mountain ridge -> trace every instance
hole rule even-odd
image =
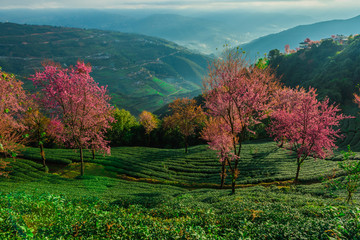
[[[133,10],[123,11],[119,10],[61,9],[35,10],[26,10],[0,10],[0,21],[4,21],[15,22],[21,24],[44,24],[56,26],[75,27],[79,28],[108,30],[143,34],[167,39],[168,40],[206,54],[218,54],[217,48],[220,49],[225,44],[229,44],[233,46],[247,42],[258,37],[297,25],[300,23],[307,23],[315,21],[312,17],[297,15],[264,13],[260,14],[235,11],[214,13],[212,12],[199,12],[195,13],[177,12]]]
[[[108,31],[33,25],[23,25],[11,23],[0,23],[0,65],[6,71],[22,76],[26,88],[33,89],[27,78],[30,74],[34,74],[36,70],[41,68],[41,63],[46,60],[58,62],[65,67],[75,64],[80,59],[93,65],[93,78],[102,85],[108,85],[112,99],[112,103],[129,110],[135,115],[144,110],[153,111],[177,97],[191,97],[197,95],[201,88],[201,78],[205,73],[211,58],[207,56],[195,53],[172,42],[162,39],[143,35]]]
[[[307,38],[314,40],[319,40],[324,38],[331,37],[331,35],[337,34],[348,35],[360,33],[360,30],[358,26],[360,26],[360,15],[347,19],[340,19],[324,21],[310,24],[302,25],[297,26],[280,32],[261,37],[250,42],[249,43],[240,45],[239,47],[248,53],[251,58],[261,57],[268,52],[273,49],[278,49],[283,52],[283,50],[286,44],[289,44],[291,49],[294,49],[298,47],[300,42]]]

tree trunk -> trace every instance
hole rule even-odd
[[[235,194],[236,179],[235,172],[236,171],[233,171],[232,176],[232,193],[230,194]]]
[[[85,175],[84,174],[84,169],[83,154],[83,150],[84,149],[80,148],[80,152],[81,166],[81,176]]]
[[[226,164],[225,159],[222,163],[221,179],[221,183],[220,188],[222,189],[224,185],[226,174]]]
[[[40,153],[42,160],[44,168],[45,166],[46,168],[46,164],[45,160],[46,162],[44,148],[43,149],[43,144],[38,145],[40,146]]]
[[[300,170],[301,164],[298,158],[297,165],[297,169],[296,176],[294,180],[295,185],[297,182],[298,184],[298,179]]]
[[[235,162],[234,169],[233,167],[232,174],[232,178],[233,176],[232,183],[232,194],[235,194],[236,180],[238,176],[239,173],[237,169],[238,169],[238,167],[239,159],[236,159]]]
[[[187,153],[187,148],[188,146],[187,142],[187,138],[188,137],[184,136],[185,149],[185,153]]]
[[[92,148],[92,155],[94,161],[95,159],[95,150],[96,149]]]

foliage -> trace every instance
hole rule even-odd
[[[266,59],[266,54],[264,58],[259,58],[256,63],[257,64],[255,64],[257,68],[262,69],[266,69],[268,67],[269,63],[269,61],[267,57]]]
[[[111,114],[115,121],[111,123],[111,128],[107,133],[107,137],[108,139],[111,143],[111,145],[119,146],[124,145],[135,145],[134,140],[136,136],[136,128],[139,127],[139,124],[135,117],[128,111],[124,110],[126,109],[121,109],[115,108],[112,112]]]
[[[351,150],[349,144],[347,152],[342,151],[343,159],[345,161],[339,162],[339,168],[343,170],[345,172],[345,176],[343,180],[340,184],[341,187],[346,189],[347,193],[347,197],[346,200],[348,204],[352,199],[353,194],[356,192],[359,186],[360,176],[360,161],[358,161],[350,160],[350,157],[355,155]]]
[[[211,149],[217,151],[220,161],[222,165],[221,176],[221,188],[224,186],[226,174],[226,167],[228,158],[231,158],[231,152],[234,150],[233,139],[237,137],[226,131],[226,125],[222,119],[218,117],[217,119],[210,117],[206,123],[205,127],[202,132],[202,138],[208,141],[209,147]]]
[[[61,134],[63,128],[59,128],[58,125],[59,124],[56,120],[52,120],[43,115],[40,111],[40,107],[35,101],[29,100],[32,107],[29,107],[21,121],[25,127],[25,132],[28,136],[28,143],[32,143],[40,148],[40,155],[42,159],[43,165],[45,167],[45,171],[47,171],[45,154],[44,147],[46,143],[54,141],[57,137],[58,134]]]
[[[42,145],[48,140],[46,139],[47,135],[46,133],[50,122],[50,119],[45,116],[41,113],[39,108],[33,105],[33,107],[29,108],[26,113],[23,119],[21,119],[26,129],[27,134],[29,134],[29,142],[33,142],[34,143],[38,146],[42,144]]]
[[[4,192],[0,193],[0,236],[5,239],[14,238],[33,238],[40,239],[45,238],[60,239],[74,238],[151,239],[247,239],[359,239],[359,227],[360,210],[354,206],[344,206],[333,200],[295,192],[284,192],[274,189],[259,187],[239,190],[240,195],[224,196],[223,191],[206,189],[193,191],[164,193],[165,200],[149,205],[145,205],[146,201],[155,195],[148,193],[139,194],[139,202],[131,201],[127,203],[125,196],[121,197],[116,201],[110,202],[88,196],[75,198],[70,195],[63,195],[37,192],[27,193],[18,191],[9,193]],[[85,179],[76,181],[84,181],[90,185],[99,181],[104,185],[107,179]],[[146,190],[150,190],[152,186],[141,184]],[[141,183],[131,184],[135,187]],[[108,184],[116,184],[116,182],[108,182]]]
[[[158,119],[151,113],[147,111],[143,111],[140,115],[139,117],[139,121],[142,126],[144,127],[145,131],[145,133],[149,135],[152,131],[158,127],[158,123],[159,123]]]
[[[183,149],[161,149],[137,147],[112,148],[112,156],[101,156],[94,161],[88,152],[84,153],[87,162],[97,162],[98,168],[85,177],[71,179],[65,178],[66,174],[60,174],[64,169],[58,170],[56,174],[46,174],[42,172],[41,165],[29,160],[19,159],[11,164],[14,169],[10,178],[0,182],[0,238],[27,237],[42,238],[46,236],[54,238],[94,238],[153,238],[170,239],[185,236],[190,238],[233,239],[248,237],[255,239],[327,239],[333,237],[352,239],[359,239],[359,211],[356,206],[346,205],[336,199],[323,197],[323,186],[319,183],[299,186],[292,188],[283,183],[278,186],[274,183],[269,187],[250,187],[250,183],[287,180],[293,176],[296,156],[289,155],[285,150],[277,148],[275,143],[253,141],[243,144],[242,157],[239,180],[242,184],[235,195],[229,195],[230,189],[221,190],[205,188],[193,183],[219,183],[219,165],[216,161],[216,154],[205,146],[192,147],[189,154],[183,154]],[[310,183],[318,181],[323,171],[327,171],[337,166],[337,161],[320,159],[305,163],[302,178]],[[69,159],[78,160],[71,149],[48,149],[49,154],[48,164],[53,161]],[[26,159],[31,155],[40,159],[37,148],[28,148],[23,154]],[[132,181],[119,179],[120,174],[134,177]],[[147,182],[134,181],[147,176]],[[208,184],[208,187],[218,187],[218,184]],[[181,188],[173,186],[176,180]],[[108,231],[107,225],[115,224]],[[360,195],[355,195],[356,200]]]
[[[310,156],[317,158],[324,158],[331,155],[334,148],[336,148],[335,142],[337,138],[342,136],[339,133],[341,129],[334,129],[339,126],[339,122],[347,117],[342,114],[339,114],[340,110],[337,105],[329,105],[329,98],[322,101],[317,100],[317,94],[315,88],[310,88],[308,92],[303,88],[297,88],[295,89],[285,88],[277,92],[277,99],[278,103],[271,116],[273,120],[269,127],[270,134],[287,149],[294,151],[297,156],[297,169],[296,176],[294,181],[297,182],[301,165]]]
[[[189,136],[195,134],[195,129],[199,128],[199,126],[203,123],[205,119],[205,115],[201,107],[197,105],[195,99],[189,99],[185,98],[181,99],[177,99],[168,106],[172,110],[172,115],[168,116],[163,119],[165,128],[178,128],[181,134],[183,135],[185,144],[185,153],[187,153],[188,144],[188,140]]]
[[[307,88],[311,86],[318,90],[319,98],[322,99],[328,96],[331,102],[336,102],[340,104],[342,108],[348,113],[354,113],[355,105],[353,104],[352,93],[358,82],[360,71],[360,60],[358,52],[360,44],[360,37],[357,36],[350,39],[347,45],[339,45],[332,41],[322,41],[319,46],[313,46],[308,49],[304,49],[292,54],[288,55],[281,54],[276,57],[270,59],[270,67],[276,70],[276,74],[286,86],[295,87],[298,85]]]
[[[24,127],[19,121],[26,109],[25,105],[27,97],[22,87],[23,83],[15,78],[14,74],[5,73],[0,67],[0,155],[0,175],[8,175],[4,170],[8,162],[3,160],[1,155],[5,155],[10,154],[11,157],[15,157],[17,153],[22,146],[21,144],[24,140],[22,133]]]
[[[147,134],[148,139],[147,143],[149,146],[150,142],[150,136],[151,132],[159,126],[159,121],[156,117],[155,115],[154,115],[150,112],[144,110],[141,114],[140,113],[139,120],[140,124],[144,127],[145,131],[146,136]]]
[[[220,162],[226,161],[227,157],[231,157],[231,153],[234,149],[233,140],[234,137],[237,138],[228,131],[226,131],[226,125],[223,119],[221,118],[216,118],[210,117],[208,121],[206,121],[206,123],[205,127],[202,132],[202,138],[204,138],[207,142],[208,140],[209,148],[216,151],[217,151]]]
[[[258,124],[269,115],[272,102],[272,93],[277,89],[278,84],[270,70],[268,69],[263,70],[253,66],[247,67],[244,59],[235,55],[230,53],[223,59],[216,60],[210,68],[209,75],[205,81],[205,85],[208,89],[204,96],[205,100],[205,106],[208,110],[209,115],[223,120],[224,125],[223,129],[229,133],[226,135],[232,136],[233,152],[230,157],[226,158],[227,162],[232,174],[233,188],[233,192],[235,192],[235,181],[239,174],[238,169],[242,144],[247,133],[255,133],[250,129]]]
[[[87,149],[102,150],[109,154],[111,149],[108,146],[108,141],[104,140],[104,136],[107,129],[110,128],[110,124],[113,120],[111,113],[112,108],[108,102],[110,98],[106,92],[106,87],[99,87],[90,75],[91,70],[91,66],[86,65],[82,62],[78,62],[76,66],[67,69],[63,69],[55,64],[45,64],[43,72],[37,72],[31,79],[35,85],[41,87],[42,93],[41,101],[55,119],[60,119],[64,129],[57,136],[59,141],[65,143],[68,147],[80,149],[80,157],[82,164],[82,150]],[[80,172],[83,174],[83,167]]]

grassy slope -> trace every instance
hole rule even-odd
[[[116,175],[124,175],[136,178],[149,178],[164,181],[170,181],[190,184],[193,183],[199,183],[218,184],[220,179],[219,173],[220,169],[220,165],[215,152],[208,150],[206,145],[190,147],[190,153],[186,155],[182,149],[162,149],[138,147],[124,147],[112,148],[112,156],[106,156],[98,155],[94,161],[89,152],[85,156],[85,161],[101,165],[109,174]],[[290,180],[295,176],[296,166],[295,162],[296,160],[295,156],[285,150],[278,148],[275,143],[264,141],[253,141],[244,145],[242,152],[242,156],[241,163],[239,168],[240,172],[238,182],[242,184],[265,182]],[[315,160],[310,158],[302,167],[300,179],[304,181],[316,181],[333,169],[337,167],[337,162],[332,160],[323,160],[319,159]],[[78,155],[71,150],[61,150],[49,149],[46,151],[48,163],[74,162],[78,162]],[[37,148],[28,148],[23,153],[25,158],[40,161],[40,156]]]
[[[193,53],[186,49],[166,40],[142,35],[106,31],[31,25],[21,25],[9,23],[0,23],[0,65],[6,71],[25,77],[35,73],[35,70],[41,69],[41,63],[45,60],[52,60],[66,66],[74,65],[78,59],[91,63],[93,67],[92,77],[102,85],[109,85],[109,91],[113,98],[112,102],[122,108],[129,109],[135,115],[145,109],[152,111],[157,109],[175,98],[183,95],[194,96],[198,93],[201,87],[201,78],[205,74],[210,58],[203,55]],[[156,83],[155,78],[160,80],[169,86],[161,87]],[[32,89],[32,84],[24,78],[26,88]]]
[[[91,160],[91,154],[86,151],[86,177],[78,178],[78,154],[72,150],[58,149],[46,149],[48,163],[52,174],[42,173],[42,165],[31,160],[40,160],[37,148],[26,148],[21,158],[12,163],[11,179],[0,179],[0,238],[35,236],[36,240],[49,236],[55,239],[81,237],[86,238],[132,238],[173,239],[177,238],[200,239],[205,237],[209,239],[236,239],[248,237],[255,239],[328,239],[328,237],[359,238],[360,227],[357,222],[360,217],[360,212],[353,206],[345,205],[343,199],[332,198],[326,192],[323,184],[317,181],[338,165],[334,160],[317,160],[309,159],[303,166],[300,178],[314,184],[304,184],[294,188],[287,185],[280,186],[239,188],[236,195],[229,195],[230,191],[205,188],[219,183],[219,164],[215,154],[204,146],[190,147],[190,153],[186,156],[181,149],[158,149],[139,147],[122,147],[112,149],[112,156],[97,155],[95,160]],[[285,151],[278,149],[273,142],[257,142],[245,143],[239,179],[240,183],[256,183],[262,181],[285,180],[293,178],[295,171],[294,158]],[[123,180],[117,176],[123,174],[139,178],[158,179],[157,184]],[[202,186],[190,183],[209,183]],[[356,194],[355,199],[360,199]]]

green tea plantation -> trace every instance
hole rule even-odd
[[[349,205],[345,201],[345,191],[331,191],[327,188],[326,180],[330,177],[342,177],[343,173],[338,169],[339,156],[329,159],[309,159],[303,165],[300,174],[300,184],[292,185],[296,170],[295,156],[270,141],[252,141],[244,144],[236,195],[231,195],[229,178],[224,189],[220,189],[220,164],[215,153],[203,145],[188,148],[190,153],[185,154],[183,149],[162,149],[139,147],[125,147],[113,148],[111,156],[97,154],[94,160],[90,151],[85,153],[85,176],[80,177],[78,152],[67,149],[45,149],[49,173],[44,172],[38,148],[26,148],[15,161],[11,159],[9,178],[0,178],[0,239],[360,239],[360,220],[359,193],[355,194],[353,201]]]

